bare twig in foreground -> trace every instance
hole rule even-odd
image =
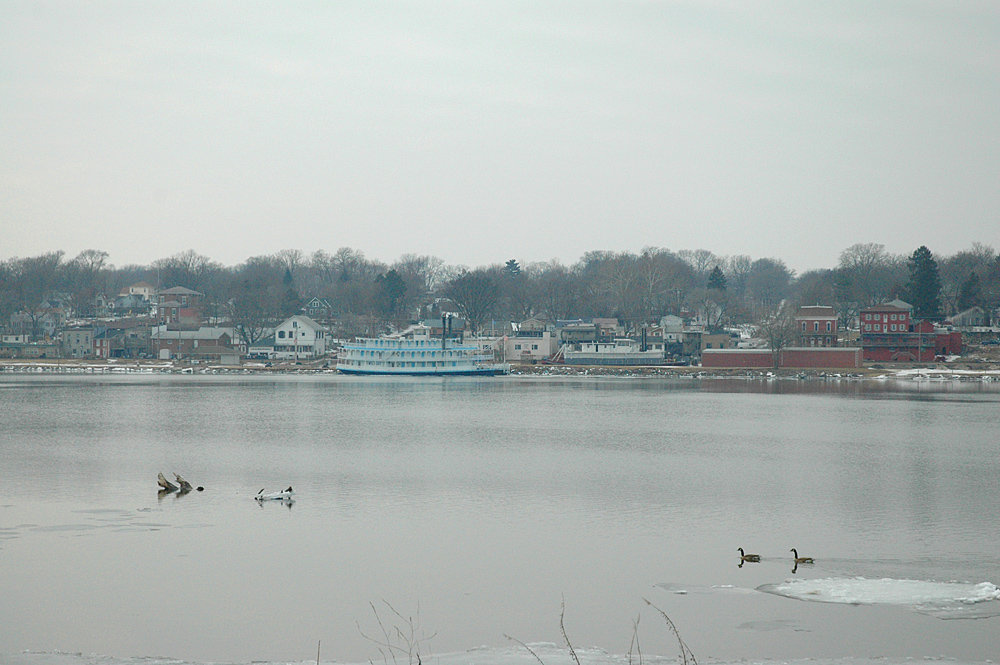
[[[573,659],[577,665],[581,665],[580,661],[566,633],[564,625],[565,603],[564,596],[561,603],[560,622],[560,627],[563,637]]]
[[[535,651],[531,649],[528,645],[521,641],[515,638],[505,634],[505,637],[510,640],[516,642],[528,651],[538,661],[540,665],[545,665],[544,663]]]
[[[684,665],[688,665],[689,661],[693,665],[697,665],[697,662],[693,654],[681,637],[674,623],[664,611],[651,603],[648,599],[643,598],[644,601],[661,615],[677,639],[679,644],[682,660]]]
[[[398,665],[397,654],[407,656],[406,665],[421,665],[421,641],[433,638],[434,635],[427,636],[418,635],[419,627],[419,606],[417,618],[411,617],[405,617],[388,602],[382,601],[406,628],[405,632],[398,624],[387,627],[374,604],[369,602],[381,633],[381,637],[372,637],[361,629],[360,624],[356,623],[360,634],[378,647],[385,665],[389,665],[390,659],[393,665]]]
[[[644,602],[658,612],[678,641],[683,665],[699,665],[693,653],[681,637],[676,626],[666,613],[647,599],[643,598]],[[633,623],[633,634],[628,653],[628,665],[635,665],[633,658],[634,655],[638,657],[638,665],[643,665],[643,657],[639,642],[638,629],[641,615],[637,615]],[[566,645],[576,665],[582,665],[572,644],[569,639],[565,629],[564,621],[565,611],[565,600],[563,597],[560,614],[560,629]],[[539,665],[546,665],[537,653],[522,641],[505,634],[506,638],[516,642],[523,647],[538,661]]]
[[[642,665],[643,663],[641,648],[639,644],[638,631],[638,627],[641,615],[637,615],[637,616],[633,623],[633,634],[628,653],[628,664],[633,665],[633,652],[636,651],[638,658],[638,664]]]

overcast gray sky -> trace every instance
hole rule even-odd
[[[407,253],[435,255],[448,263],[478,266],[514,258],[524,263],[556,259],[571,265],[589,250],[638,250],[650,246],[780,258],[795,270],[835,266],[841,250],[857,242],[877,242],[906,255],[922,243],[944,256],[981,242],[1000,247],[1000,3],[994,1],[586,2],[447,2],[440,0],[331,2],[60,2],[1,0],[0,13],[0,259],[64,249],[69,259],[84,248],[106,249],[113,264],[147,263],[191,248],[228,266],[285,248],[333,251],[346,245],[388,263]]]

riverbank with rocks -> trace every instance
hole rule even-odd
[[[883,380],[891,378],[913,380],[1000,382],[1000,360],[969,360],[960,358],[952,361],[931,363],[923,365],[875,363],[861,368],[843,369],[789,369],[703,368],[699,366],[594,366],[555,364],[511,364],[509,375],[524,377],[610,377],[633,378],[679,378],[692,379],[725,378],[815,380]],[[331,358],[310,362],[250,362],[239,365],[199,364],[165,360],[33,359],[0,359],[0,374],[242,374],[246,375],[321,374],[337,374],[336,361]]]

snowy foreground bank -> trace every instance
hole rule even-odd
[[[994,583],[941,582],[890,578],[832,577],[819,579],[790,579],[778,584],[767,584],[756,589],[727,586],[698,587],[675,584],[659,584],[660,589],[677,595],[700,594],[744,594],[763,592],[806,602],[837,603],[853,605],[891,605],[943,619],[986,619],[1000,615],[1000,589]],[[577,665],[661,665],[684,662],[679,649],[676,655],[615,654],[593,647],[576,647],[572,652],[566,646],[548,643],[498,647],[484,647],[463,652],[421,655],[421,665]],[[0,654],[0,663],[7,665],[238,665],[234,660],[204,664],[163,657],[117,657],[89,654],[28,651],[14,654]],[[921,656],[905,658],[880,658],[862,657],[716,660],[708,658],[697,661],[705,665],[900,665],[921,662],[937,662],[969,665],[994,661],[967,661],[938,656]],[[378,657],[368,665],[416,665],[416,658],[411,659],[404,652],[394,659]],[[300,661],[251,661],[253,665],[308,665],[317,659]],[[347,664],[334,658],[323,657],[321,645],[317,645],[321,652],[319,662]],[[325,651],[336,651],[334,646],[325,646]]]
[[[538,659],[521,646],[499,649],[486,648],[457,653],[432,655],[422,659],[423,665],[539,665],[539,659],[546,665],[575,665],[573,658],[567,649],[551,644],[530,644],[530,648],[537,655]],[[313,665],[316,659],[300,661],[253,661],[249,663],[221,662],[205,664],[160,657],[119,658],[96,655],[53,653],[0,654],[0,659],[7,665]],[[886,658],[782,659],[778,660],[748,659],[733,661],[699,660],[700,665],[912,665],[916,663],[947,663],[953,665],[981,665],[994,661],[961,661],[940,657],[919,658]],[[682,663],[680,656],[652,656],[643,654],[641,662],[638,656],[615,655],[596,649],[577,648],[575,653],[581,665],[655,665]],[[352,665],[321,657],[320,664]],[[369,663],[359,663],[355,665],[379,665],[384,661],[376,660]],[[397,661],[396,665],[410,665],[403,659]]]

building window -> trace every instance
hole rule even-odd
[[[285,337],[285,330],[284,332],[283,330],[278,332],[278,337],[282,339],[286,338]]]
[[[819,322],[817,321],[813,323],[814,332],[818,332],[819,330]]]
[[[826,332],[831,332],[832,329],[832,325],[830,321],[826,322]]]

